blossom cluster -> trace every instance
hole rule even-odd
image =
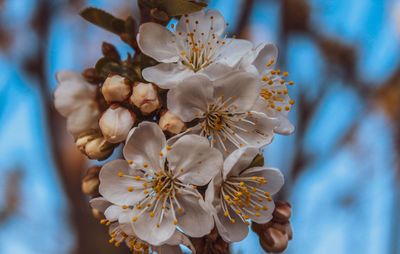
[[[105,218],[101,222],[109,227],[111,238],[110,242],[118,245],[125,243],[135,252],[158,251],[164,253],[179,253],[179,244],[191,245],[189,237],[201,237],[208,234],[216,227],[220,236],[227,242],[242,241],[248,233],[251,221],[262,224],[271,221],[275,205],[272,196],[279,191],[284,182],[282,173],[277,169],[253,163],[263,148],[271,143],[275,134],[289,135],[295,130],[287,116],[294,102],[288,96],[288,87],[294,83],[287,80],[288,73],[275,68],[278,52],[276,45],[264,43],[254,48],[250,41],[229,37],[226,31],[228,24],[217,10],[206,10],[182,16],[176,25],[171,25],[171,29],[153,22],[141,24],[136,41],[141,52],[157,61],[157,64],[143,69],[141,73],[145,82],[130,80],[126,77],[111,72],[101,84],[95,85],[85,80],[81,74],[73,71],[60,71],[57,75],[58,86],[54,92],[55,107],[67,120],[68,131],[75,137],[78,148],[91,159],[103,160],[109,157],[117,145],[123,144],[123,159],[110,160],[101,168],[100,175],[99,196],[90,201],[91,206],[104,214]]]

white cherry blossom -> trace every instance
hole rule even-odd
[[[63,116],[67,118],[67,129],[72,135],[77,136],[86,131],[99,128],[98,121],[100,113],[96,99],[96,86],[92,85],[85,81],[80,73],[70,70],[64,70],[56,73],[56,79],[59,84],[54,92],[54,105],[58,112]]]
[[[219,11],[211,9],[212,10],[202,11],[182,16],[176,26],[172,26],[174,33],[171,32],[165,27],[155,23],[146,23],[140,26],[137,41],[142,52],[160,62],[158,65],[144,69],[142,73],[144,78],[148,81],[152,82],[165,89],[169,89],[173,87],[180,81],[196,73],[207,75],[211,79],[215,79],[224,75],[228,72],[231,67],[238,65],[242,56],[252,50],[252,44],[248,41],[231,38],[227,38],[228,33],[224,33],[228,25]]]
[[[222,154],[217,150],[209,147],[208,141],[203,137],[196,135],[188,135],[178,139],[172,146],[167,146],[166,139],[162,131],[156,123],[143,122],[133,129],[126,142],[123,152],[126,160],[113,160],[104,165],[100,173],[100,182],[99,191],[106,200],[117,206],[132,210],[129,214],[134,232],[139,238],[153,245],[158,245],[164,242],[174,234],[176,226],[186,234],[193,237],[200,237],[210,232],[214,225],[213,219],[209,212],[204,209],[204,202],[200,193],[196,190],[197,186],[206,185],[220,170],[222,166]]]
[[[277,119],[255,110],[253,108],[258,96],[258,83],[254,75],[244,72],[233,72],[226,77],[213,81],[204,76],[198,75],[188,78],[182,82],[183,84],[169,91],[167,97],[167,102],[169,110],[180,117],[186,123],[197,119],[198,123],[176,137],[187,134],[192,133],[207,137],[209,140],[211,147],[216,147],[226,156],[238,148],[248,146],[253,146],[262,147],[269,144],[273,139],[274,134],[273,131],[277,124]],[[176,138],[172,138],[170,143],[174,142]]]
[[[194,251],[194,248],[190,240],[183,234],[180,231],[176,230],[170,239],[158,246],[153,246],[137,237],[133,231],[129,216],[131,208],[123,209],[119,206],[114,205],[102,197],[98,197],[90,200],[90,206],[104,214],[105,218],[100,220],[100,223],[109,227],[109,232],[110,238],[109,242],[117,247],[124,243],[129,247],[132,253],[152,253],[155,251],[162,254],[178,254],[182,252],[178,244],[182,244]]]
[[[232,242],[242,241],[248,234],[248,227],[251,221],[262,224],[266,223],[272,219],[272,214],[275,206],[271,196],[280,190],[284,182],[283,176],[278,169],[263,167],[254,167],[248,168],[259,151],[257,147],[248,147],[239,149],[234,152],[225,160],[222,173],[217,175],[208,186],[206,193],[206,202],[213,214],[218,232],[225,241]]]
[[[294,127],[287,116],[294,102],[289,96],[288,87],[289,86],[293,85],[293,81],[287,81],[288,73],[274,67],[278,57],[278,48],[273,44],[262,43],[243,57],[240,64],[240,69],[248,72],[253,73],[257,76],[260,83],[259,96],[254,106],[255,110],[262,112],[270,116],[277,117],[279,120],[279,124],[275,127],[274,132],[280,134],[288,135],[294,132]]]

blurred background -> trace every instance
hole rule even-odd
[[[295,84],[289,92],[296,103],[289,116],[298,128],[292,136],[277,136],[274,142],[265,150],[266,165],[281,168],[286,178],[286,185],[277,199],[288,200],[292,203],[294,237],[285,253],[296,254],[345,253],[400,253],[400,190],[399,186],[400,160],[400,67],[399,63],[400,0],[209,0],[209,7],[219,9],[230,24],[229,33],[251,40],[256,44],[265,41],[276,43],[280,48],[279,66],[288,71]],[[124,56],[131,49],[115,36],[84,21],[78,14],[85,6],[96,6],[125,19],[129,14],[137,18],[138,12],[135,0],[94,1],[71,0],[0,0],[0,247],[0,254],[129,253],[127,248],[116,248],[108,244],[106,228],[91,216],[87,198],[80,191],[81,180],[90,165],[100,165],[96,162],[89,162],[79,153],[66,129],[65,120],[53,109],[52,92],[56,86],[55,71],[63,69],[83,70],[94,65],[101,56],[102,41],[113,42]],[[257,237],[253,232],[242,242],[233,245],[232,253],[264,253],[259,246]]]

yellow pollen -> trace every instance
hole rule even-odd
[[[248,226],[251,224],[247,221],[243,222]]]
[[[269,79],[267,76],[263,76],[262,79],[264,81],[268,81]]]
[[[104,219],[100,220],[101,225],[102,224],[105,224],[107,220],[105,219]]]
[[[267,198],[268,201],[272,201],[272,198],[270,197]]]
[[[260,215],[260,213],[255,213],[255,216],[259,217]]]
[[[238,214],[241,214],[241,211],[237,209],[236,210],[235,212]]]
[[[289,100],[289,104],[293,105],[294,103],[294,101],[293,100]]]
[[[136,176],[135,179],[136,180],[138,181],[142,178],[140,176]]]
[[[201,198],[200,194],[199,196],[196,197],[200,200]]]
[[[240,182],[240,186],[244,186],[244,182]]]
[[[179,206],[178,211],[182,211],[182,208],[180,207]]]
[[[127,209],[128,208],[125,204],[124,206],[123,204],[122,209]]]
[[[260,206],[256,206],[253,208],[257,211],[261,210],[260,209]]]
[[[115,239],[113,238],[112,237],[109,241],[110,244],[114,242]]]
[[[284,76],[288,76],[290,74],[288,72],[284,72],[283,74]]]
[[[271,85],[274,83],[272,80],[269,80],[268,84]]]
[[[249,216],[247,215],[243,215],[244,220],[245,219],[249,219]]]
[[[261,202],[264,200],[262,198],[258,198],[258,201]]]
[[[293,85],[295,83],[293,81],[289,81],[289,85]]]
[[[146,190],[142,193],[147,194],[150,192],[147,190]]]
[[[234,223],[236,222],[235,219],[231,219],[231,223],[235,224]]]
[[[183,51],[179,53],[182,55],[183,57],[186,53]]]
[[[281,107],[277,107],[276,110],[281,111],[283,109]]]
[[[133,192],[134,190],[134,188],[133,187],[129,187],[128,190],[129,192]]]
[[[145,163],[144,162],[143,167],[147,168],[149,166],[147,165],[149,164]]]
[[[280,83],[283,84],[285,83],[285,80],[281,80]]]
[[[128,163],[128,164],[132,165],[130,164],[133,164],[133,160],[129,160]]]
[[[285,110],[288,111],[290,110],[290,107],[289,106],[285,106]]]
[[[156,227],[157,225],[157,229],[158,228],[161,226],[157,223]]]
[[[142,207],[139,203],[136,207],[139,211]]]
[[[159,155],[162,156],[163,156],[163,154],[160,150]]]
[[[197,186],[195,185],[193,185],[193,189],[197,189]]]
[[[123,177],[125,175],[121,172],[119,172],[118,175],[119,177]]]
[[[111,222],[109,221],[104,225],[109,226],[110,226]]]
[[[253,180],[257,180],[259,178],[257,176],[253,176],[252,179]]]
[[[268,207],[267,206],[263,206],[263,210],[266,211],[268,210]]]
[[[166,146],[168,147],[165,149],[170,150],[173,148],[171,146]]]
[[[145,183],[147,182],[143,183],[143,187],[148,187],[147,183]]]
[[[229,214],[228,211],[225,211],[224,214],[225,217],[228,217]]]
[[[225,200],[229,200],[230,198],[229,194],[228,196],[227,194],[225,197]]]
[[[182,168],[179,170],[182,172],[184,172],[184,169]]]
[[[150,212],[150,217],[154,217],[154,212]]]
[[[120,242],[115,242],[114,246],[115,244],[115,247],[119,247],[120,246]]]

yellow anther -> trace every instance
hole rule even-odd
[[[193,185],[193,189],[197,189],[197,186],[195,185]]]
[[[133,160],[129,160],[128,163],[128,164],[132,165],[130,164],[133,164]]]
[[[182,211],[182,208],[180,207],[179,206],[178,211]]]
[[[142,178],[140,176],[136,176],[135,179],[136,180],[138,181]]]
[[[238,214],[241,214],[241,211],[237,209],[234,211]]]
[[[170,150],[173,148],[171,146],[166,146],[168,147],[165,149]]]
[[[143,184],[143,187],[148,187],[148,185],[145,181]]]
[[[234,223],[236,222],[235,219],[231,219],[231,223],[235,224]]]
[[[104,225],[109,226],[110,226],[111,222],[109,221]]]
[[[147,190],[146,190],[142,193],[147,194],[150,192]]]
[[[271,80],[269,80],[268,83],[269,85],[273,85],[274,82]]]
[[[129,207],[125,205],[124,206],[123,204],[122,209],[127,209]]]
[[[182,172],[184,172],[184,169],[182,168],[179,170]]]
[[[111,238],[109,241],[110,245],[111,244],[116,240],[113,238]]]
[[[230,198],[229,194],[228,196],[227,194],[225,197],[225,200],[229,200]]]
[[[149,166],[147,165],[149,164],[145,163],[144,162],[143,167],[147,168]]]
[[[135,249],[141,249],[142,247],[143,246],[139,243],[137,243],[134,245]]]
[[[186,54],[183,50],[181,53],[180,51],[180,55],[184,56]]]
[[[277,74],[276,73],[276,71],[275,70],[271,70],[270,74],[271,73],[273,75]]]
[[[249,219],[249,216],[247,215],[243,215],[244,220],[245,219]]]
[[[123,177],[125,175],[121,172],[119,172],[118,175],[119,177]]]
[[[237,192],[237,194],[236,192],[237,196],[242,196],[244,194],[241,192]]]
[[[268,207],[267,206],[263,206],[263,210],[266,211],[268,210]]]
[[[140,210],[141,208],[142,210],[142,206],[139,204],[135,207]]]
[[[272,198],[270,197],[267,198],[268,201],[272,201]]]
[[[263,76],[262,79],[264,81],[268,81],[269,79],[267,76]]]
[[[295,83],[293,81],[289,81],[289,85],[293,85]]]
[[[102,224],[105,224],[107,220],[105,219],[104,219],[100,220],[101,225]]]
[[[225,211],[224,214],[225,217],[228,217],[229,215],[228,211]]]
[[[161,226],[157,223],[156,225],[158,229],[160,227]]]
[[[293,100],[289,100],[289,104],[293,105],[294,103],[294,101]]]
[[[159,155],[162,156],[163,156],[163,154],[160,150]]]
[[[175,220],[173,221],[174,225],[177,225],[179,223],[177,222],[179,221]]]
[[[121,243],[119,242],[115,242],[114,246],[115,244],[115,247],[119,247]]]
[[[290,74],[288,72],[284,72],[283,74],[284,76],[288,76]]]
[[[243,222],[248,226],[251,224],[247,221]]]
[[[154,217],[154,212],[150,212],[150,217]]]
[[[288,111],[290,110],[290,107],[289,106],[285,106],[285,110]]]
[[[258,179],[258,177],[257,176],[253,176],[252,179],[253,181],[254,179],[254,181]]]
[[[258,201],[261,202],[264,200],[262,198],[258,198]]]
[[[252,189],[252,192],[256,192],[257,190],[254,186]]]
[[[233,203],[234,202],[230,201],[229,200],[228,205],[232,205]]]
[[[200,200],[201,198],[200,194],[199,196],[196,197]]]
[[[261,210],[260,209],[260,206],[256,206],[253,208],[257,211]]]
[[[244,186],[244,182],[240,182],[240,186]]]
[[[281,80],[280,83],[283,84],[285,83],[285,80]]]
[[[277,111],[281,111],[283,109],[281,107],[277,107],[276,109]]]
[[[259,217],[260,215],[260,213],[255,213],[255,216]]]

